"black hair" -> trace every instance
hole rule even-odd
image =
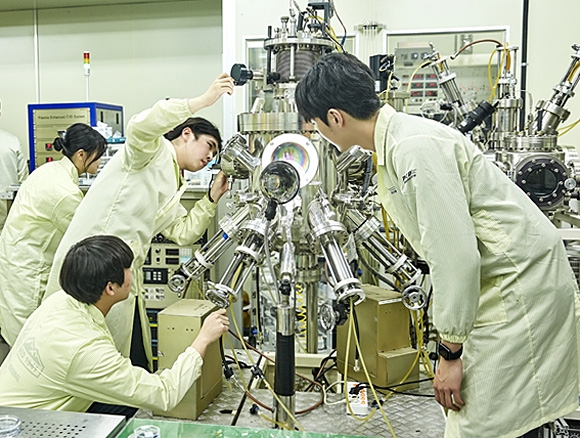
[[[218,152],[221,151],[222,139],[219,131],[217,127],[209,121],[200,117],[191,117],[164,135],[165,138],[171,141],[175,139],[181,135],[183,130],[187,127],[189,127],[193,133],[197,140],[201,135],[206,135],[214,137],[217,140]]]
[[[83,303],[94,304],[100,299],[104,290],[109,282],[123,285],[125,278],[124,270],[130,267],[134,256],[129,246],[119,237],[112,235],[94,235],[86,238],[78,242],[70,248],[65,257],[60,272],[59,281],[62,288],[65,292]]]
[[[375,80],[372,70],[360,60],[353,55],[344,53],[332,53],[322,56],[298,83],[295,94],[296,103],[300,114],[308,121],[318,118],[328,125],[327,113],[329,109],[333,108],[341,110],[358,120],[368,120],[380,110],[380,101],[375,91]]]
[[[85,161],[85,172],[91,164],[99,159],[103,155],[106,150],[107,144],[106,139],[97,131],[90,126],[83,123],[77,123],[68,127],[63,135],[55,138],[53,142],[53,146],[56,151],[62,151],[63,155],[72,160],[73,155],[79,150],[83,150],[91,157],[95,154],[91,161],[87,164]]]

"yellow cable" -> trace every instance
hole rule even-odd
[[[580,123],[580,119],[577,120],[569,125],[562,127],[559,130],[558,137],[560,137],[568,133]]]
[[[238,368],[239,374],[242,381],[243,386],[249,391],[249,388],[244,378],[242,369],[240,364],[236,353],[230,338],[231,337],[227,336],[227,339],[232,353],[235,361]]]
[[[289,427],[284,424],[277,421],[261,413],[259,415],[264,419],[274,424],[283,429],[287,430],[291,430]]]
[[[432,61],[429,60],[424,62],[417,66],[417,67],[413,72],[409,79],[409,83],[408,81],[406,92],[410,93],[411,87],[412,82],[415,75],[419,69],[428,65],[431,64]],[[408,104],[409,98],[406,98],[405,112],[408,113]]]
[[[361,418],[355,415],[350,404],[348,387],[347,383],[348,379],[348,365],[350,358],[349,356],[350,352],[350,343],[352,334],[353,320],[352,314],[351,314],[349,325],[345,355],[345,365],[343,377],[343,390],[345,395],[345,399],[348,411],[354,419],[360,422],[366,422],[373,416],[377,409],[372,410],[366,417]],[[377,404],[380,404],[378,400],[377,399]]]
[[[332,40],[336,43],[336,47],[338,51],[342,53],[343,49],[334,30],[329,24],[326,28],[330,31],[327,33],[331,39]],[[323,19],[324,18],[318,17],[318,16],[311,13],[309,13],[310,16],[315,19],[322,23],[325,23]]]
[[[578,60],[575,65],[572,69],[568,77],[567,76],[567,81],[572,82],[574,75],[580,68],[580,60]]]
[[[347,341],[347,347],[345,359],[344,388],[347,407],[352,417],[360,421],[362,421],[354,414],[348,398],[347,379],[349,356],[350,338],[353,332],[354,320],[353,316],[354,306],[352,299],[350,302],[350,319]],[[360,358],[364,373],[376,401],[378,407],[393,438],[397,437],[382,407],[382,405],[369,376],[356,333],[354,335],[357,350],[358,349]],[[365,421],[372,416],[373,412],[370,413],[367,419],[361,420]]]
[[[205,298],[201,289],[199,286],[199,285],[198,281],[192,279],[191,282],[193,283],[196,294],[197,292],[197,297],[201,299],[205,299]],[[187,289],[184,293],[184,296],[187,292]]]
[[[488,78],[490,85],[491,91],[489,96],[487,100],[490,101],[496,96],[496,89],[500,78],[504,63],[508,65],[507,57],[509,54],[507,48],[507,42],[504,47],[498,68],[497,76],[494,85],[491,75],[491,66],[493,57],[498,50],[494,49],[491,54],[488,64]]]
[[[306,348],[304,347],[302,338],[306,335],[307,327],[307,319],[305,299],[304,289],[302,286],[302,284],[297,282],[294,287],[295,287],[296,294],[297,328],[295,335],[296,335],[295,339],[297,340],[299,346],[303,352],[306,352]]]
[[[304,431],[303,427],[300,424],[295,417],[286,406],[272,388],[266,379],[264,379],[263,382],[265,384],[266,388],[270,390],[274,397],[284,410],[294,422],[300,431]],[[253,365],[255,365],[255,362],[249,352],[246,346],[241,333],[235,317],[232,315],[231,319],[233,320],[235,329],[245,351],[248,358]]]

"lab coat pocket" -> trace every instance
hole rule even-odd
[[[498,276],[492,278],[483,280],[481,284],[480,294],[477,317],[473,327],[479,327],[503,323],[507,322],[507,315],[503,299],[501,295],[501,285],[503,280],[503,276]]]

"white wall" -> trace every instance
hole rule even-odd
[[[165,97],[192,97],[203,93],[222,70],[222,46],[221,3],[213,0],[198,0],[142,4],[46,9],[38,10],[39,83],[41,103],[85,101],[85,79],[83,67],[83,51],[89,51],[91,55],[90,100],[118,104],[124,107],[125,119]],[[27,104],[36,102],[36,86],[34,70],[34,16],[32,11],[0,13],[0,97],[3,102],[3,115],[0,121],[0,128],[13,132],[28,148],[27,127]],[[219,103],[199,113],[221,126],[222,107]]]
[[[0,98],[2,102],[2,115],[0,119],[0,128],[17,135],[22,145],[23,149],[28,150],[27,143],[27,103],[35,101],[35,76],[34,72],[33,17],[32,11],[24,12],[0,12]]]
[[[200,94],[222,70],[228,71],[232,63],[244,61],[244,36],[266,36],[267,25],[279,26],[280,16],[288,14],[288,0],[204,0],[176,1],[160,0],[156,3],[48,9],[38,10],[39,74],[40,102],[85,101],[85,79],[83,73],[82,52],[91,51],[90,100],[124,105],[126,118],[152,104],[155,100],[169,96],[184,97]],[[386,25],[389,31],[498,26],[510,26],[510,45],[521,45],[522,0],[488,0],[479,2],[471,0],[416,0],[412,2],[404,0],[335,0],[336,7],[350,34],[356,25],[375,20]],[[16,133],[27,150],[27,104],[36,102],[36,89],[34,43],[34,11],[0,12],[0,97],[4,104],[0,128]],[[528,89],[533,92],[535,101],[550,98],[553,86],[561,80],[571,60],[571,44],[580,42],[575,21],[576,0],[560,0],[557,15],[550,0],[534,0],[530,6]],[[237,113],[243,110],[243,89],[237,89],[234,97],[201,113],[223,127],[226,135],[231,135]],[[566,109],[571,111],[570,122],[580,118],[580,98],[570,99]],[[563,142],[580,146],[580,126],[562,138]],[[340,26],[334,18],[332,24],[340,35]],[[303,9],[307,0],[297,0]],[[225,111],[223,124],[221,119],[222,107]]]
[[[335,6],[349,33],[353,33],[356,25],[377,21],[385,25],[388,31],[404,31],[428,29],[473,28],[509,26],[509,44],[521,47],[523,0],[488,0],[484,1],[464,0],[416,0],[412,2],[405,0],[335,0]],[[561,0],[556,11],[552,0],[534,0],[530,2],[527,87],[533,94],[534,102],[540,99],[549,99],[553,93],[552,88],[562,79],[571,61],[571,44],[580,42],[577,26],[577,0]],[[265,36],[268,25],[279,26],[281,15],[288,15],[288,0],[277,0],[265,2],[257,0],[223,0],[224,15],[235,14],[236,29],[227,29],[228,33],[235,35],[235,51],[239,62],[244,60],[243,36]],[[565,125],[580,118],[580,96],[570,100],[566,107],[572,113]],[[574,144],[580,149],[580,126],[563,137],[560,143]],[[236,96],[236,108],[238,112],[243,110],[242,92]],[[338,35],[343,34],[335,17],[331,22]],[[298,0],[299,5],[304,9],[307,0]],[[235,2],[235,8],[229,6]]]

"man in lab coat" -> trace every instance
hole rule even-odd
[[[150,331],[143,295],[143,266],[153,237],[159,233],[180,245],[191,245],[203,235],[216,211],[218,201],[227,189],[227,180],[223,173],[218,174],[207,196],[197,202],[188,214],[179,202],[188,184],[181,175],[181,170],[197,171],[206,166],[218,152],[221,140],[218,130],[207,120],[192,116],[201,109],[211,106],[225,93],[233,93],[233,81],[225,72],[215,80],[205,93],[196,98],[160,100],[151,108],[132,117],[127,126],[125,146],[113,156],[98,176],[80,205],[57,250],[49,279],[45,298],[59,289],[58,276],[63,259],[70,246],[85,237],[97,234],[114,234],[124,239],[131,247],[135,256],[133,264],[133,284],[129,298],[113,308],[107,315],[107,324],[119,351],[126,357],[131,357],[134,363],[150,369],[152,356]]]
[[[322,57],[297,85],[296,100],[299,111],[306,120],[314,122],[321,135],[344,151],[356,144],[377,154],[378,195],[382,204],[414,249],[429,264],[433,288],[433,320],[441,338],[439,364],[434,381],[437,402],[449,410],[445,437],[499,437],[538,436],[534,429],[574,410],[578,405],[577,293],[578,289],[561,239],[556,229],[528,197],[459,132],[436,122],[397,112],[388,104],[381,108],[371,70],[352,55],[334,53]]]
[[[191,345],[180,354],[172,367],[154,375],[141,368],[134,366],[118,352],[105,322],[105,316],[129,296],[131,285],[131,265],[133,255],[129,246],[118,237],[110,235],[96,235],[84,239],[73,246],[65,257],[60,277],[63,288],[49,297],[28,319],[0,370],[0,406],[84,412],[96,401],[121,405],[114,413],[131,415],[139,408],[154,410],[170,410],[177,405],[201,373],[203,358],[208,347],[227,331],[229,324],[225,309],[221,309],[207,316],[198,335]]]
[[[16,136],[3,130],[0,130],[0,192],[4,192],[10,184],[17,184],[22,183],[29,173],[27,163],[21,148],[20,142]],[[4,199],[0,199],[0,233],[7,218],[7,201]]]

